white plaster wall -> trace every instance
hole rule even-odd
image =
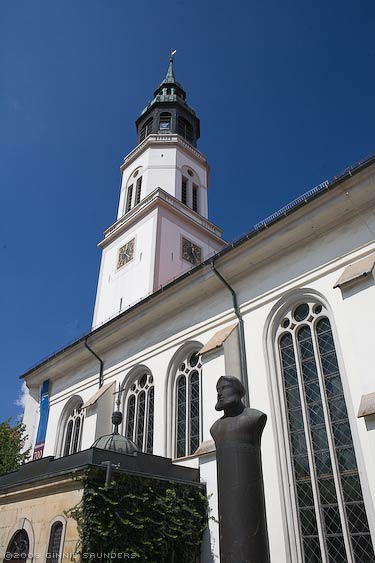
[[[103,249],[93,323],[93,326],[97,326],[120,312],[120,303],[122,298],[121,310],[124,310],[150,293],[153,289],[157,211],[153,210],[144,218],[124,232],[114,241]],[[118,255],[119,250],[124,244],[135,238],[134,259],[117,270]]]
[[[194,266],[190,263],[182,258],[181,247],[182,243],[181,238],[184,237],[202,248],[202,258],[203,260],[217,251],[222,248],[223,244],[218,242],[203,231],[194,227],[177,214],[172,214],[164,210],[160,210],[160,225],[158,231],[156,264],[155,277],[155,289],[171,281],[180,274],[189,270]]]

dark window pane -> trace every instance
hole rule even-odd
[[[288,367],[283,369],[284,378],[286,387],[290,386],[294,386],[298,384],[297,373],[296,367],[294,364],[292,367]]]
[[[316,469],[318,476],[329,475],[333,474],[332,473],[332,469],[330,456],[329,451],[319,451],[315,453],[315,459]]]
[[[298,456],[293,459],[296,478],[296,479],[300,479],[306,477],[308,477],[310,473],[309,467],[308,458],[307,456]]]
[[[341,382],[339,374],[334,376],[328,377],[325,378],[325,386],[327,394],[328,399],[329,398],[343,394]]]
[[[294,318],[297,322],[300,321],[304,320],[308,315],[309,313],[309,308],[308,304],[305,303],[300,305],[295,309],[294,314]]]
[[[336,536],[332,537],[327,537],[326,540],[328,550],[329,558],[329,563],[347,563],[346,551],[344,541],[342,536]]]
[[[323,427],[314,428],[311,430],[311,434],[313,443],[314,451],[323,450],[328,449],[329,445],[328,444],[328,440],[325,426],[321,426]]]
[[[340,447],[353,444],[352,443],[351,431],[350,428],[349,423],[346,419],[346,421],[337,423],[333,425],[334,442],[336,447]]]
[[[143,450],[144,429],[145,423],[145,391],[140,391],[138,398],[137,420],[136,439],[136,444],[141,451]]]
[[[305,435],[303,431],[301,432],[291,434],[291,440],[293,452],[295,454],[307,454],[307,451]]]
[[[303,539],[304,557],[305,563],[322,563],[322,558],[320,546],[318,537],[309,537]]]
[[[63,526],[61,522],[57,522],[52,526],[51,530],[48,548],[47,555],[47,561],[58,561],[60,550],[61,538],[62,534]]]
[[[73,420],[70,420],[68,423],[65,441],[64,452],[63,454],[64,456],[69,455],[73,429]]]
[[[199,446],[199,403],[199,375],[197,371],[193,371],[190,377],[190,445],[190,449],[189,453],[192,455]]]
[[[299,481],[296,485],[298,500],[300,507],[314,506],[313,493],[312,488],[311,481]]]
[[[314,508],[304,508],[300,510],[301,528],[303,537],[304,536],[316,535],[317,533],[316,519],[315,512]]]
[[[154,388],[152,387],[149,391],[148,415],[147,441],[147,445],[146,449],[147,453],[153,453],[153,440],[154,418]]]
[[[135,410],[135,404],[136,400],[135,395],[130,395],[129,400],[128,398],[127,413],[126,434],[126,435],[130,440],[134,441],[134,432]]]
[[[326,530],[327,534],[342,534],[342,530],[340,516],[339,512],[338,505],[330,505],[323,508],[323,512]]]
[[[308,410],[309,418],[311,426],[315,426],[319,425],[324,424],[324,417],[323,408],[321,403],[314,403],[310,405],[308,405]]]
[[[297,387],[293,387],[291,388],[287,388],[286,391],[286,395],[288,406],[291,409],[296,408],[300,408],[300,399],[299,388]]]
[[[333,478],[324,478],[318,480],[318,483],[320,498],[322,505],[333,504],[337,504],[337,494]]]
[[[319,384],[318,380],[316,380],[309,383],[305,383],[305,389],[306,399],[308,403],[312,403],[317,401],[321,401],[321,396]]]
[[[186,380],[185,376],[181,376],[177,383],[177,421],[176,444],[176,453],[177,457],[182,457],[186,455]]]
[[[78,451],[79,445],[80,432],[81,424],[81,419],[82,418],[78,417],[75,422],[74,429],[73,443],[72,448],[72,452],[70,453],[75,453]]]

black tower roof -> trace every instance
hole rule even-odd
[[[200,122],[194,111],[186,102],[186,93],[180,83],[176,80],[174,72],[174,62],[172,54],[169,59],[169,64],[166,76],[155,91],[152,99],[136,121],[137,135],[138,144],[142,142],[149,134],[178,134],[185,138],[189,143],[195,146],[200,136]]]

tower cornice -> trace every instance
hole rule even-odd
[[[179,134],[167,134],[152,134],[147,136],[145,140],[138,145],[129,153],[125,156],[123,164],[120,167],[121,172],[143,152],[148,148],[152,146],[173,146],[178,147],[185,151],[189,156],[194,158],[201,163],[204,163],[209,171],[209,165],[206,156],[186,141]]]
[[[129,212],[126,213],[107,229],[104,233],[104,239],[97,245],[101,248],[105,247],[119,236],[123,232],[136,222],[144,215],[158,206],[168,207],[171,211],[176,212],[184,217],[188,222],[194,223],[195,227],[202,231],[203,230],[209,236],[219,242],[224,246],[227,243],[221,238],[222,230],[217,226],[189,208],[174,197],[161,188],[157,188]]]

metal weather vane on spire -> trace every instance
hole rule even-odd
[[[173,58],[177,51],[176,49],[172,50],[174,49],[170,49],[169,57],[169,61],[172,62],[173,62],[174,59]]]

